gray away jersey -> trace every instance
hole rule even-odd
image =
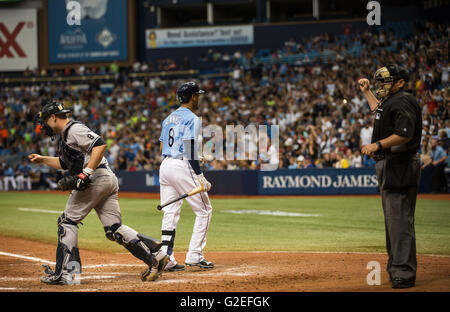
[[[85,158],[84,161],[83,168],[85,168],[89,162],[92,149],[94,145],[101,137],[83,124],[79,123],[75,123],[70,127],[67,135],[66,144],[70,147],[75,149],[83,153]],[[107,165],[108,163],[104,156],[98,165]],[[63,130],[62,133],[63,135],[66,130],[66,126],[70,124],[68,123]]]

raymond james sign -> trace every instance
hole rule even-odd
[[[146,49],[167,48],[175,48],[194,47],[207,46],[230,45],[237,45],[254,44],[253,25],[243,25],[241,26],[204,27],[176,29],[146,29]]]
[[[279,170],[271,172],[258,172],[258,194],[264,194],[280,195],[283,194],[354,194],[376,194],[378,184],[374,169],[368,168],[366,169],[314,169],[292,170]]]

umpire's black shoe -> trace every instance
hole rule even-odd
[[[415,279],[407,279],[396,277],[392,279],[392,288],[399,289],[410,288],[415,286]]]

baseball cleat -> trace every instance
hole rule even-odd
[[[176,264],[176,265],[169,268],[166,268],[165,271],[172,272],[182,271],[186,270],[186,267],[184,265]]]
[[[169,261],[169,257],[170,256],[166,255],[161,259],[159,261],[157,260],[156,259],[157,264],[150,267],[144,271],[141,275],[142,282],[143,281],[154,281],[160,277],[165,267]]]
[[[53,285],[72,285],[73,283],[72,279],[72,275],[68,273],[64,273],[59,277],[54,276],[56,275],[47,275],[40,278],[41,282],[46,284]]]
[[[45,264],[42,265],[42,266],[44,269],[44,273],[47,275],[54,275],[54,273],[50,266]]]
[[[205,269],[210,269],[214,268],[214,263],[211,262],[206,260],[207,259],[204,259],[197,263],[185,263],[187,266],[191,267],[196,266]]]

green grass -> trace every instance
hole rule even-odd
[[[385,252],[384,222],[380,199],[372,197],[365,198],[348,196],[336,198],[324,197],[293,198],[289,197],[238,199],[212,199],[213,215],[208,235],[206,251],[281,251],[340,251]],[[52,243],[56,243],[57,223],[58,214],[19,211],[18,208],[33,208],[59,211],[63,211],[68,196],[49,194],[9,193],[0,193],[0,235],[8,235]],[[449,201],[441,200],[423,200],[417,200],[416,214],[417,253],[450,254],[450,208]],[[120,204],[124,223],[147,235],[160,238],[160,230],[162,213],[156,210],[157,200],[120,198]],[[93,210],[79,227],[79,247],[107,251],[123,251],[123,247],[106,239],[102,225]],[[175,251],[185,251],[188,247],[194,221],[194,214],[188,204],[184,202],[177,230]],[[225,213],[224,210],[277,210],[285,212],[296,212],[322,215],[317,217],[292,217]]]

